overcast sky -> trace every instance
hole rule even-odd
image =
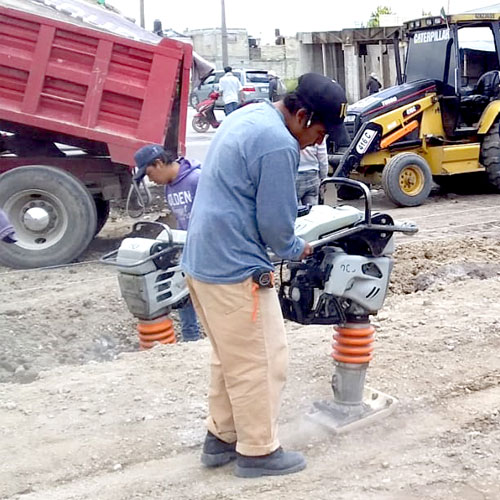
[[[493,4],[492,0],[470,2],[472,0],[412,0],[345,0],[225,0],[226,8],[226,23],[228,28],[246,28],[251,36],[262,37],[264,41],[270,41],[274,35],[274,29],[278,27],[283,35],[294,35],[299,31],[315,31],[338,30],[345,28],[359,27],[362,22],[366,25],[372,11],[379,5],[386,5],[405,20],[420,17],[423,9],[437,15],[443,6],[452,13],[457,13]],[[192,29],[207,28],[220,26],[221,10],[221,0],[145,0],[146,28],[151,31],[154,19],[161,18],[164,28],[171,28],[181,32],[187,28]],[[125,14],[139,19],[139,8],[140,0],[107,0]]]

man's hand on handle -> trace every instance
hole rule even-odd
[[[305,242],[304,250],[303,251],[300,257],[300,261],[304,259],[313,253],[313,249],[308,242]]]

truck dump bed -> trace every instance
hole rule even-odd
[[[113,162],[132,166],[134,151],[146,143],[159,143],[184,154],[189,77],[192,56],[190,45],[164,38],[157,44],[138,41],[89,27],[83,23],[62,21],[59,13],[51,14],[47,7],[31,4],[30,9],[22,10],[12,7],[27,1],[9,0],[0,6],[0,130],[25,133],[31,130],[34,135],[109,154]]]

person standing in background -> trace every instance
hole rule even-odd
[[[269,99],[271,102],[275,102],[279,99],[278,94],[278,79],[277,75],[274,71],[270,70],[268,71],[269,81]]]
[[[366,86],[369,95],[379,92],[382,86],[376,74],[377,73],[371,73]]]
[[[300,151],[300,161],[296,181],[297,198],[299,205],[317,205],[319,200],[320,184],[323,179],[328,175],[328,157],[326,143],[324,139],[320,145],[312,145]]]
[[[219,91],[221,92],[224,105],[225,114],[228,115],[237,109],[239,103],[241,100],[241,94],[242,86],[240,81],[237,77],[233,75],[231,66],[227,66],[224,68],[225,74],[220,80],[219,85]]]

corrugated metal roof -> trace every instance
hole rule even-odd
[[[1,5],[6,7],[24,11],[62,21],[78,25],[109,32],[125,37],[156,44],[162,39],[157,35],[144,29],[121,16],[96,4],[92,4],[88,2],[75,0],[2,0]]]

